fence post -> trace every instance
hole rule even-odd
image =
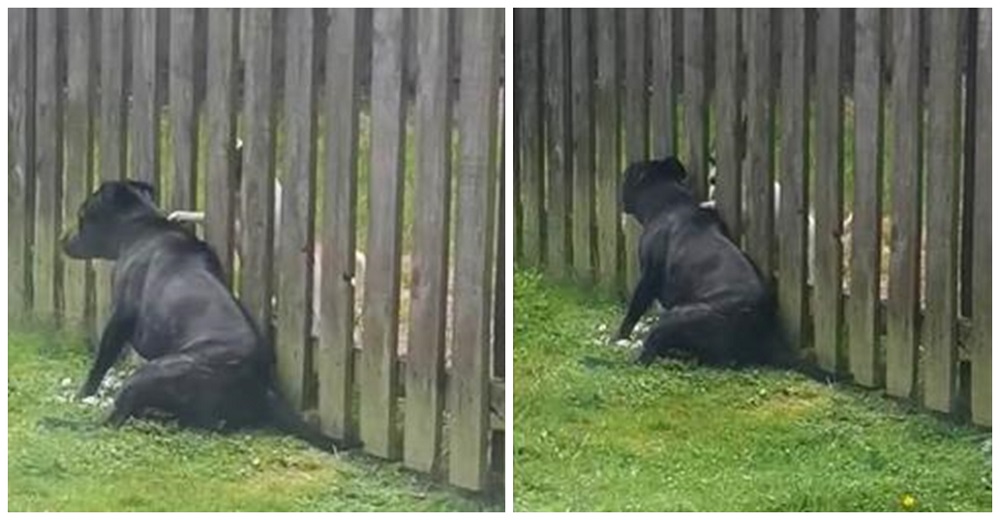
[[[813,337],[818,364],[822,370],[837,373],[844,369],[844,353],[842,347],[843,310],[842,293],[843,246],[842,242],[843,184],[843,99],[841,92],[842,73],[841,40],[843,15],[840,9],[820,9],[817,24],[817,47],[816,66],[818,71],[828,71],[829,77],[818,79],[816,87],[816,124],[815,223],[814,332]]]
[[[880,345],[881,335],[879,330],[880,272],[883,182],[883,144],[882,61],[882,12],[877,9],[860,9],[856,12],[854,109],[855,119],[854,186],[851,259],[851,285],[849,305],[849,366],[855,382],[866,387],[882,387],[884,380],[884,368]]]
[[[915,9],[898,9],[892,11],[894,61],[892,87],[893,125],[894,129],[891,216],[892,227],[890,249],[889,297],[887,307],[886,361],[887,365],[886,388],[888,394],[897,397],[911,397],[915,388],[918,338],[917,319],[919,311],[920,233],[922,191],[920,182],[922,166],[922,118],[920,68],[920,44],[919,11]]]
[[[977,52],[976,75],[977,80],[976,99],[975,135],[966,137],[975,139],[975,183],[973,257],[972,285],[974,293],[973,298],[971,363],[972,367],[972,420],[979,425],[991,426],[992,380],[991,305],[992,290],[991,279],[991,187],[992,165],[991,117],[992,111],[991,82],[992,50],[991,9],[984,8],[978,10]]]
[[[957,348],[958,280],[957,271],[959,226],[958,221],[961,146],[960,142],[961,56],[959,46],[959,9],[935,9],[930,12],[930,68],[927,101],[929,116],[928,122],[926,190],[935,199],[926,206],[926,305],[922,343],[924,348],[924,403],[928,408],[943,412],[951,412],[957,395],[958,352]]]
[[[449,482],[464,488],[481,489],[485,486],[489,427],[490,338],[491,282],[493,252],[494,212],[497,165],[496,107],[500,67],[501,9],[467,9],[462,11],[462,45],[463,53],[459,102],[460,153],[457,190],[457,214],[463,217],[456,222],[456,242],[454,307],[453,366],[449,400],[451,415],[449,462]]]
[[[449,36],[453,22],[452,13],[445,9],[419,10],[417,49],[419,75],[417,85],[415,150],[417,167],[414,180],[415,199],[420,201],[421,208],[414,222],[413,240],[409,340],[407,344],[404,458],[406,466],[424,472],[430,472],[437,469],[445,395],[443,391],[449,262],[451,191],[452,94],[451,43]]]
[[[398,336],[401,229],[406,105],[404,91],[407,52],[404,45],[409,43],[403,9],[380,9],[375,11],[373,23],[372,85],[371,102],[372,109],[371,166],[369,190],[369,227],[365,275],[364,348],[362,356],[361,435],[368,451],[383,458],[397,459],[401,450],[401,438],[396,427],[398,375],[397,358]]]

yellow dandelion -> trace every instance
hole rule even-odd
[[[900,506],[905,510],[909,511],[914,510],[917,506],[917,502],[916,498],[912,495],[908,493],[904,493],[899,497]]]

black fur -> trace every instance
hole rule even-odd
[[[670,351],[686,352],[707,365],[738,366],[753,364],[788,365],[791,358],[778,321],[774,294],[754,265],[730,239],[727,230],[714,209],[700,207],[687,182],[687,173],[677,158],[669,157],[664,160],[635,162],[626,169],[622,195],[624,211],[639,221],[643,229],[639,244],[640,278],[632,295],[627,313],[617,333],[617,338],[627,338],[637,322],[656,299],[665,310],[645,340],[637,361],[645,365]]]
[[[304,421],[277,392],[274,377],[274,353],[247,312],[225,284],[220,262],[212,249],[183,226],[166,220],[153,201],[153,188],[147,184],[127,181],[103,183],[80,207],[78,230],[63,238],[63,251],[72,258],[114,260],[112,311],[101,337],[97,357],[78,396],[92,395],[127,341],[147,362],[126,381],[106,422],[116,427],[132,416],[146,416],[151,409],[168,413],[185,426],[212,429],[231,429],[270,423],[323,449],[348,448],[354,445],[329,438]]]

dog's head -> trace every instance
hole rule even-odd
[[[154,201],[154,188],[145,182],[126,180],[124,181],[106,181],[82,203],[78,211],[77,229],[68,232],[62,239],[62,247],[65,254],[71,258],[84,259],[100,258],[107,259],[117,258],[120,241],[127,223],[141,217],[159,214]]]
[[[664,208],[668,203],[676,198],[671,195],[682,195],[686,198],[693,197],[687,182],[687,171],[676,157],[670,156],[662,160],[640,161],[630,164],[625,171],[622,192],[622,200],[624,212],[637,218],[641,221]]]

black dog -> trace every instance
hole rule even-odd
[[[728,232],[714,209],[700,207],[687,183],[685,169],[675,157],[659,161],[635,162],[626,169],[622,197],[624,211],[638,220],[643,229],[639,244],[640,276],[625,317],[618,331],[617,339],[627,338],[638,320],[656,299],[665,310],[646,338],[637,361],[645,365],[670,351],[686,352],[705,364],[726,366],[781,362],[787,351],[776,315],[775,299],[755,266],[728,237]]]
[[[127,341],[147,362],[124,385],[106,422],[117,427],[130,417],[148,416],[148,412],[166,412],[184,426],[217,430],[272,424],[323,449],[353,447],[323,435],[301,418],[277,392],[273,375],[274,353],[243,306],[225,285],[220,262],[209,246],[179,224],[167,220],[154,203],[152,186],[134,181],[105,182],[83,204],[78,212],[79,230],[63,238],[63,252],[74,259],[114,259],[112,312],[101,336],[98,355],[78,396],[92,395]]]

